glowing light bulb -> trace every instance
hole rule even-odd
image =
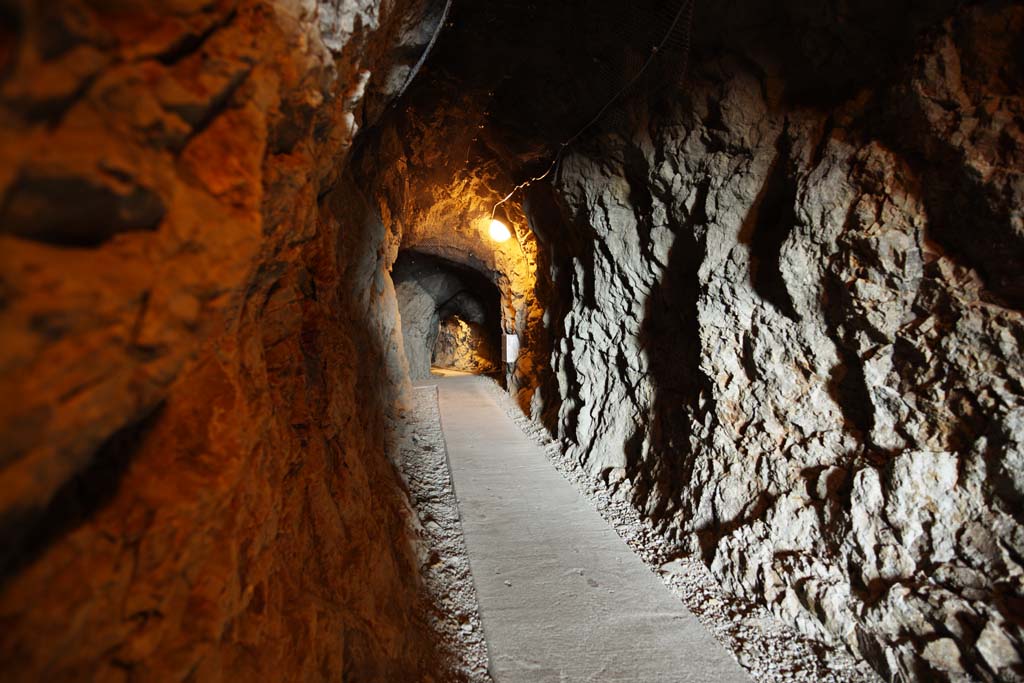
[[[489,226],[489,235],[492,240],[499,243],[507,241],[512,236],[508,227],[502,222],[496,219],[491,219]]]

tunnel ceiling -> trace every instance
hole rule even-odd
[[[397,287],[410,280],[418,282],[421,287],[430,294],[437,304],[437,311],[442,319],[456,313],[465,320],[498,328],[500,324],[500,292],[487,275],[462,264],[429,254],[408,250],[399,253],[393,269],[393,278]]]
[[[679,3],[638,2],[629,4],[608,2],[526,3],[504,0],[484,3],[455,3],[451,18],[415,94],[419,102],[433,102],[438,88],[453,88],[471,94],[485,116],[479,124],[480,155],[494,154],[507,163],[546,163],[559,142],[571,136],[626,83],[626,75],[637,71],[680,9]],[[680,52],[669,55],[678,65]]]
[[[469,161],[499,161],[519,178],[545,170],[560,143],[574,135],[639,72],[656,46],[668,39],[641,79],[626,90],[623,99],[641,95],[649,101],[678,101],[685,90],[682,72],[707,68],[708,57],[733,59],[756,64],[763,77],[762,86],[777,96],[800,104],[827,107],[853,95],[864,83],[881,81],[895,59],[909,55],[923,30],[933,26],[956,3],[952,0],[932,2],[866,0],[822,5],[804,0],[765,3],[749,0],[692,3],[692,21],[688,21],[687,0],[624,2],[520,2],[501,0],[489,2],[455,2],[436,47],[405,101],[420,109],[438,106],[440,92],[458,93],[461,101],[473,101],[465,113],[476,118],[466,124],[478,131]],[[614,120],[621,108],[613,106],[601,121]]]
[[[691,23],[685,1],[520,3],[505,0],[483,3],[455,2],[436,46],[411,89],[382,125],[393,129],[414,180],[403,179],[406,207],[418,203],[418,217],[402,227],[412,247],[424,236],[451,241],[449,231],[487,214],[496,200],[521,183],[550,169],[562,142],[571,139],[578,151],[611,131],[644,130],[654,139],[660,122],[689,121],[707,111],[706,144],[729,147],[722,88],[738,70],[753,75],[770,112],[814,111],[855,136],[867,132],[900,153],[923,175],[930,175],[937,154],[956,164],[957,152],[926,146],[906,134],[921,125],[921,113],[907,91],[894,87],[918,68],[913,55],[947,29],[955,1],[863,0],[822,4],[800,0],[769,4],[748,0],[732,0],[716,3],[693,0]],[[970,239],[959,224],[975,220],[986,234],[999,235],[999,197],[941,188],[946,181],[932,177],[933,235],[950,248],[960,250],[988,283],[994,299],[1017,306],[1024,296],[1015,260],[993,258],[984,243]],[[1019,37],[1015,46],[979,48],[961,68],[980,88],[1011,95],[1022,87],[1001,57],[1007,50],[1021,55]],[[490,246],[477,247],[477,230],[471,227],[458,241],[457,249],[487,263]],[[363,157],[364,174],[371,177],[378,173],[376,150],[390,147],[370,141]],[[520,196],[501,208],[526,231]],[[664,48],[635,82],[652,51],[667,38]],[[617,102],[588,129],[587,124],[613,99]],[[748,130],[756,130],[758,122],[743,119]],[[1000,250],[1012,246],[1000,236]],[[969,36],[968,26],[952,26]]]

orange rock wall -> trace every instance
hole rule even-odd
[[[0,446],[0,678],[12,681],[444,680],[431,636],[418,617],[419,581],[407,525],[407,498],[389,456],[390,414],[406,387],[383,227],[341,175],[349,147],[364,117],[363,94],[379,103],[388,93],[374,88],[399,46],[399,27],[415,19],[416,3],[364,4],[329,22],[340,34],[321,36],[325,8],[308,1],[92,2],[59,1],[16,5],[0,19],[10,48],[0,53],[0,421],[4,437]]]

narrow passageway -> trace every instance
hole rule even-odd
[[[1024,0],[27,0],[0,0],[0,683],[88,681],[127,683],[507,683],[511,682],[1024,683]]]
[[[439,388],[441,419],[495,681],[506,683],[517,681],[713,681],[729,683],[749,680],[740,667],[576,491],[492,399],[483,377],[450,375],[434,378]]]

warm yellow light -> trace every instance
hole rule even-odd
[[[508,227],[502,222],[496,219],[491,219],[489,226],[489,237],[496,242],[501,243],[506,241],[511,237],[511,233]]]

